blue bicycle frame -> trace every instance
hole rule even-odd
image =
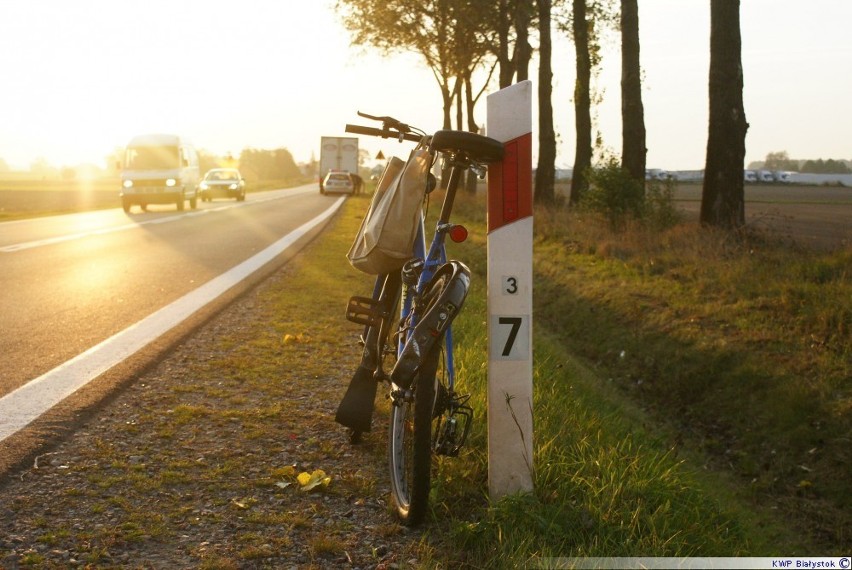
[[[446,228],[439,223],[429,248],[427,256],[425,233],[425,221],[422,212],[419,219],[412,251],[412,259],[424,259],[424,266],[417,283],[415,291],[405,290],[400,308],[400,321],[408,324],[405,335],[400,335],[398,341],[396,349],[397,357],[401,356],[404,347],[417,324],[416,317],[412,312],[413,301],[415,296],[421,294],[438,269],[445,264],[447,260],[445,246]],[[452,328],[450,325],[444,333],[446,371],[447,369],[447,389],[453,390],[455,379],[454,363],[452,347]],[[381,274],[376,280],[373,292],[373,299],[379,299],[387,277]]]
[[[438,268],[444,265],[447,261],[445,245],[446,229],[439,221],[427,254],[426,255],[425,236],[425,221],[422,213],[419,220],[413,250],[414,259],[424,259],[424,266],[417,283],[416,294],[422,294],[427,283],[431,280]],[[405,338],[400,338],[397,348],[397,357],[401,356],[402,350],[417,324],[416,320],[411,312],[414,295],[410,291],[406,291],[401,305],[400,316],[402,322],[411,317]],[[444,333],[446,370],[447,370],[447,388],[452,392],[455,379],[452,345],[452,329],[451,324]]]

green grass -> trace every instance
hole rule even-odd
[[[436,566],[528,566],[556,556],[760,556],[841,552],[848,543],[848,439],[850,274],[849,252],[816,253],[792,250],[760,235],[736,239],[683,224],[659,235],[635,227],[614,235],[596,220],[566,214],[537,211],[535,254],[535,493],[490,503],[487,497],[485,285],[484,204],[462,198],[456,219],[472,230],[469,240],[449,253],[468,262],[475,274],[473,290],[454,328],[458,346],[457,365],[477,417],[468,448],[459,459],[441,459],[432,494],[433,514],[420,556]],[[321,293],[333,297],[367,293],[369,282],[344,266],[323,247],[322,257],[302,268],[310,279],[322,277]],[[358,197],[347,202],[335,231],[353,236],[368,200]],[[322,322],[318,333],[342,325]]]
[[[818,253],[792,250],[760,235],[739,239],[682,225],[659,235],[638,228],[612,235],[604,223],[563,212],[537,213],[535,253],[535,494],[458,514],[456,505],[480,501],[484,483],[454,490],[450,485],[436,515],[455,517],[447,531],[472,554],[471,560],[510,561],[518,566],[549,556],[702,556],[840,552],[849,545],[850,455],[850,323],[852,319],[851,252]],[[484,415],[484,291],[476,287],[456,326],[466,381],[473,391],[480,418]],[[460,207],[474,236],[459,253],[484,280],[484,237],[479,202]],[[484,423],[479,421],[467,465],[445,466],[446,477],[465,481],[472,472],[484,479]]]

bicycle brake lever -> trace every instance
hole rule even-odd
[[[410,131],[410,127],[406,124],[390,116],[374,116],[357,110],[358,115],[371,120],[380,121],[383,123],[383,128],[401,131],[402,134]]]

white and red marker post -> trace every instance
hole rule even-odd
[[[487,290],[489,362],[488,367],[488,473],[490,498],[497,499],[508,494],[533,491],[532,300],[533,217],[532,208],[532,85],[531,81],[524,81],[487,96],[487,136],[505,143],[504,161],[488,166],[488,227],[487,250],[488,277]]]

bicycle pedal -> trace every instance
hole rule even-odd
[[[347,320],[358,324],[370,326],[379,326],[383,316],[379,308],[379,303],[375,300],[371,298],[356,296],[350,298],[347,306],[346,315]]]

